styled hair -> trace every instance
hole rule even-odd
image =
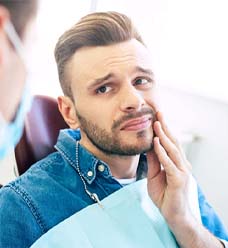
[[[55,57],[57,65],[59,80],[64,94],[72,98],[73,99],[71,88],[71,83],[68,77],[67,72],[67,66],[75,52],[81,48],[86,47],[102,46],[106,46],[130,40],[135,39],[144,44],[143,40],[133,24],[130,18],[123,14],[115,12],[94,12],[96,13],[89,14],[80,19],[75,25],[64,33],[59,39],[56,45],[55,50]]]
[[[4,6],[9,12],[11,21],[12,22],[14,26],[16,31],[20,38],[23,38],[25,30],[29,21],[36,15],[38,6],[37,0],[0,0],[0,5]]]

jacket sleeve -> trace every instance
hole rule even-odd
[[[202,222],[205,227],[218,238],[222,240],[228,241],[228,232],[227,230],[212,207],[210,206],[205,197],[199,186],[198,187],[198,197],[200,210]]]
[[[0,190],[0,247],[9,248],[18,248],[16,247],[25,248],[30,247],[32,243],[42,235],[42,231],[33,214],[29,206],[28,202],[26,202],[24,198],[8,185]]]

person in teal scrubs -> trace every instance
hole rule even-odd
[[[56,151],[34,165],[23,175],[3,188],[0,193],[0,223],[5,223],[1,226],[0,239],[0,247],[30,247],[33,243],[35,247],[135,247],[152,247],[223,248],[228,237],[227,232],[214,211],[207,202],[192,176],[191,167],[178,143],[169,130],[157,104],[156,85],[153,69],[152,56],[132,22],[127,16],[116,12],[103,12],[87,15],[61,36],[56,46],[55,53],[60,81],[64,94],[58,98],[59,108],[70,129],[62,130],[55,146]]]

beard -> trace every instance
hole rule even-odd
[[[131,119],[136,118],[143,116],[147,114],[151,115],[151,122],[155,121],[155,115],[152,109],[148,108],[139,112],[131,113],[124,116],[118,120],[114,121],[110,133],[106,130],[99,127],[96,123],[89,120],[85,118],[76,111],[77,116],[80,122],[80,128],[86,135],[93,145],[106,154],[112,155],[129,156],[137,155],[143,153],[150,151],[153,147],[153,131],[151,126],[151,137],[148,137],[148,131],[144,130],[137,132],[136,135],[137,142],[134,144],[129,144],[121,139],[118,135],[118,127],[124,122]]]

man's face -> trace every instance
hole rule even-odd
[[[91,151],[97,148],[107,154],[122,155],[135,155],[152,149],[152,141],[153,135],[152,124],[155,119],[155,111],[154,96],[155,86],[154,77],[151,69],[152,67],[148,50],[142,44],[135,40],[129,41],[108,46],[94,47],[83,48],[76,52],[70,63],[68,71],[72,84],[72,92],[74,96],[76,114],[81,132],[82,137],[81,144]]]

